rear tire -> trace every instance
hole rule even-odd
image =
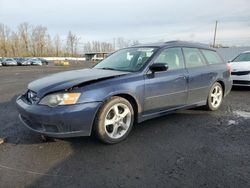
[[[218,110],[222,103],[223,99],[223,89],[221,84],[217,82],[215,82],[211,88],[209,92],[208,99],[207,97],[207,102],[206,106],[207,110],[214,111]]]
[[[100,140],[105,143],[110,144],[114,144],[122,141],[127,137],[131,130],[134,122],[134,111],[132,106],[129,101],[121,97],[115,96],[107,100],[100,109],[95,119],[94,126],[94,131],[99,140]]]

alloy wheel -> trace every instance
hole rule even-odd
[[[104,123],[105,129],[105,131],[110,138],[114,139],[118,139],[125,135],[129,128],[130,127],[132,118],[131,119],[132,114],[128,106],[122,103],[120,103],[113,105],[108,111],[108,112],[106,115]]]
[[[215,86],[212,90],[212,92],[210,96],[211,104],[213,108],[218,108],[220,105],[222,101],[223,96],[223,92],[221,86],[219,85],[215,85]]]

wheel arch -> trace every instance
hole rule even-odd
[[[216,80],[213,84],[217,82],[220,84],[221,84],[223,91],[223,97],[225,94],[225,84],[222,80],[218,79],[219,80]]]
[[[116,94],[110,97],[116,96],[124,98],[130,102],[132,106],[134,111],[135,119],[134,119],[137,124],[138,120],[138,116],[140,108],[140,106],[139,106],[137,101],[134,96],[130,95],[132,94],[124,93],[118,93],[120,94]]]
[[[139,114],[141,113],[142,109],[142,108],[138,100],[133,94],[126,92],[121,92],[117,93],[113,93],[106,97],[106,99],[102,102],[103,104],[112,97],[116,97],[115,96],[124,98],[124,99],[128,100],[131,104],[133,108],[135,116],[134,115],[134,120],[137,124],[139,121]],[[101,108],[101,107],[102,106],[98,107]]]

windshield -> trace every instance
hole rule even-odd
[[[141,47],[139,48],[129,48],[120,50],[114,53],[102,61],[93,68],[104,69],[106,69],[122,71],[135,72],[140,70],[145,64],[150,57],[155,53],[156,49],[156,48]]]
[[[241,54],[234,59],[233,62],[239,62],[246,61],[250,61],[250,53],[243,53]]]

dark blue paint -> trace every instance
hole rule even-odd
[[[181,108],[186,108],[198,106],[206,104],[206,100],[210,88],[214,82],[219,81],[223,84],[226,96],[230,92],[231,86],[230,75],[224,62],[216,65],[208,65],[205,67],[162,72],[150,73],[149,66],[153,63],[155,58],[163,49],[171,47],[194,47],[208,49],[208,48],[198,44],[194,44],[179,42],[169,42],[171,43],[151,44],[142,46],[159,47],[158,52],[149,61],[140,72],[132,73],[117,71],[94,69],[87,69],[75,71],[71,71],[55,74],[35,81],[29,84],[28,89],[36,92],[38,97],[41,98],[50,93],[63,91],[71,89],[75,92],[81,92],[82,94],[76,105],[60,106],[53,108],[36,104],[31,105],[26,103],[21,95],[17,100],[17,108],[21,116],[22,121],[32,130],[46,135],[58,137],[87,136],[91,134],[92,127],[97,111],[104,102],[112,96],[125,94],[131,96],[136,102],[138,111],[136,119],[140,122],[152,118],[169,113]]]

